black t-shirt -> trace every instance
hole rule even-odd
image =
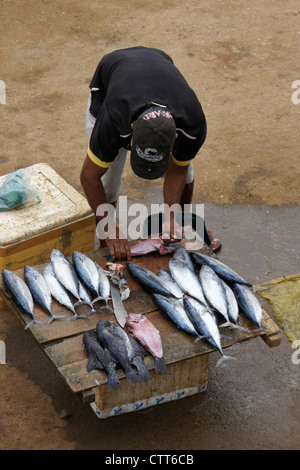
[[[173,116],[175,121],[178,135],[172,153],[176,163],[180,165],[186,164],[195,157],[206,138],[206,120],[199,100],[171,59],[167,54],[158,49],[141,47],[135,47],[127,49],[118,50],[104,56],[100,62],[91,81],[90,86],[92,97],[90,111],[96,120],[89,144],[88,154],[93,161],[102,167],[108,167],[113,161],[122,147],[130,149],[132,131],[131,123],[135,121],[141,113],[153,104],[166,106]]]

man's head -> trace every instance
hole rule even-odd
[[[166,171],[171,153],[173,148],[176,136],[176,129],[175,122],[170,112],[165,108],[158,106],[153,106],[141,114],[134,125],[132,140],[131,159],[131,166],[136,175],[142,178],[149,179],[156,179],[164,175]]]

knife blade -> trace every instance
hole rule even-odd
[[[120,292],[118,288],[115,284],[111,283],[111,295],[114,313],[117,320],[120,325],[120,326],[124,327],[126,322],[127,314],[122,302]]]

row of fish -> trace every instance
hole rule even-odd
[[[100,311],[104,308],[110,309],[107,302],[110,298],[110,281],[106,271],[102,269],[99,265],[87,256],[80,252],[74,250],[72,259],[73,263],[57,249],[53,249],[50,256],[50,262],[45,265],[43,275],[34,267],[26,265],[24,268],[24,280],[14,272],[7,269],[2,270],[3,281],[6,288],[23,310],[32,318],[31,322],[27,324],[25,328],[27,328],[33,324],[41,323],[34,318],[34,302],[38,303],[46,313],[50,316],[49,323],[56,319],[63,318],[62,316],[54,315],[52,311],[52,298],[53,298],[74,313],[72,320],[79,318],[86,318],[94,312]],[[86,304],[90,306],[90,312],[86,315],[79,315],[74,307],[82,304]],[[96,310],[93,305],[100,300],[106,304]]]
[[[219,363],[228,358],[222,351],[219,326],[227,326],[246,330],[238,324],[241,309],[255,325],[261,331],[262,311],[261,305],[251,290],[252,285],[233,270],[218,260],[196,252],[188,252],[184,247],[179,246],[174,253],[173,257],[169,260],[169,270],[159,269],[156,274],[145,268],[131,262],[127,263],[128,270],[144,287],[152,293],[153,297],[163,313],[181,329],[199,339],[204,339],[220,352],[221,356]],[[195,268],[199,268],[198,275]]]
[[[138,314],[128,314],[126,325],[128,332],[113,321],[103,320],[99,320],[95,330],[86,331],[83,336],[83,343],[88,355],[88,363],[87,370],[89,374],[93,369],[105,370],[108,377],[108,389],[121,389],[121,385],[116,372],[116,368],[122,368],[130,384],[145,382],[153,378],[143,362],[143,358],[148,355],[153,355],[155,360],[155,367],[156,373],[164,373],[166,370],[165,363],[162,352],[162,345],[159,332],[149,320],[145,316]]]

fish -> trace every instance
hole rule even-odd
[[[53,270],[56,277],[61,283],[78,301],[79,304],[81,301],[79,290],[79,282],[77,274],[75,269],[72,263],[57,249],[53,249],[50,255],[50,259]]]
[[[118,325],[114,322],[107,320],[99,320],[96,327],[97,336],[101,344],[109,350],[113,359],[123,368],[127,379],[131,384],[136,383],[141,383],[141,380],[135,372],[131,365],[132,353],[132,345],[126,332]]]
[[[145,315],[139,314],[130,313],[126,320],[126,326],[128,330],[133,336],[136,339],[151,353],[154,358],[155,364],[155,370],[157,374],[164,373],[166,372],[166,367],[165,360],[163,354],[163,349],[162,342],[159,330],[153,325]]]
[[[131,364],[132,364],[136,367],[139,377],[143,380],[141,381],[145,382],[149,380],[152,380],[152,377],[149,371],[143,362],[143,358],[150,354],[149,353],[140,343],[139,343],[135,340],[131,334],[128,334],[129,339],[132,346]]]
[[[163,313],[180,329],[187,333],[195,336],[199,336],[194,326],[190,320],[184,308],[183,303],[183,298],[181,302],[181,300],[175,299],[158,294],[153,293],[153,296],[157,304]]]
[[[130,247],[131,256],[140,256],[145,255],[149,253],[158,251],[160,255],[165,255],[165,254],[174,252],[178,245],[178,242],[168,244],[164,244],[164,242],[159,238],[145,239]]]
[[[194,252],[190,252],[192,259],[196,266],[208,265],[224,280],[233,283],[237,283],[251,287],[253,287],[253,285],[244,279],[236,272],[232,269],[223,263],[216,259],[206,255],[200,253]]]
[[[74,251],[72,255],[73,264],[77,273],[79,277],[83,283],[93,294],[98,295],[99,279],[99,274],[94,261],[86,255],[78,251]]]
[[[87,372],[89,373],[93,370],[106,370],[108,377],[108,390],[117,389],[121,389],[121,385],[118,377],[116,371],[117,364],[112,358],[111,353],[105,348],[103,348],[98,338],[96,330],[89,330],[84,332],[83,337],[83,343],[86,350],[88,354],[88,359]]]
[[[127,267],[132,276],[138,280],[144,287],[152,292],[160,293],[160,294],[172,297],[175,297],[169,290],[165,288],[163,283],[159,277],[151,271],[132,262],[127,262]]]
[[[93,304],[100,300],[104,300],[105,304],[106,305],[102,307],[98,310],[104,309],[108,309],[112,311],[114,310],[108,305],[108,300],[111,299],[110,290],[110,282],[105,272],[99,264],[95,262],[95,265],[98,272],[98,296],[92,302]]]
[[[203,291],[202,287],[198,278],[194,270],[192,270],[183,262],[179,259],[173,258],[169,260],[169,269],[173,278],[185,294],[195,298],[204,305],[208,304],[207,303]]]
[[[27,265],[24,268],[24,275],[25,281],[29,288],[35,301],[37,302],[48,315],[50,315],[49,323],[56,319],[64,318],[64,315],[54,315],[52,311],[52,297],[50,289],[43,275],[31,266]]]
[[[228,313],[228,303],[224,287],[221,280],[212,268],[208,265],[203,265],[199,272],[199,277],[202,288],[206,299],[209,306],[216,310],[225,318],[226,322],[223,326],[227,326],[231,324]]]
[[[52,297],[59,303],[67,308],[74,314],[73,319],[80,318],[86,318],[86,316],[80,315],[77,313],[75,308],[73,304],[73,297],[71,293],[63,286],[57,278],[54,273],[53,268],[51,263],[47,263],[44,268],[44,277],[47,283],[51,293]]]
[[[221,341],[220,335],[217,323],[215,317],[210,313],[206,307],[193,298],[185,297],[183,303],[184,301],[184,306],[187,313],[196,330],[200,336],[220,353],[221,357],[217,363],[218,367],[224,360],[235,359],[230,356],[225,355],[222,350]]]
[[[167,290],[169,290],[179,301],[183,302],[183,298],[185,294],[174,279],[169,271],[165,269],[160,268],[157,274],[160,279]]]
[[[193,262],[189,253],[184,246],[180,245],[176,248],[176,249],[173,256],[173,259],[177,259],[187,265],[192,271],[194,270],[194,266]]]
[[[259,328],[253,331],[267,331],[261,327],[261,324],[263,316],[262,308],[260,303],[256,297],[250,289],[246,286],[235,283],[233,286],[233,291],[237,299],[238,303],[242,310],[249,319]]]
[[[33,319],[25,326],[25,330],[35,324],[43,324],[43,322],[37,321],[34,316],[34,302],[33,297],[29,288],[23,279],[16,274],[12,271],[7,269],[2,269],[2,275],[3,281],[6,288],[16,302],[24,311],[28,315]]]

